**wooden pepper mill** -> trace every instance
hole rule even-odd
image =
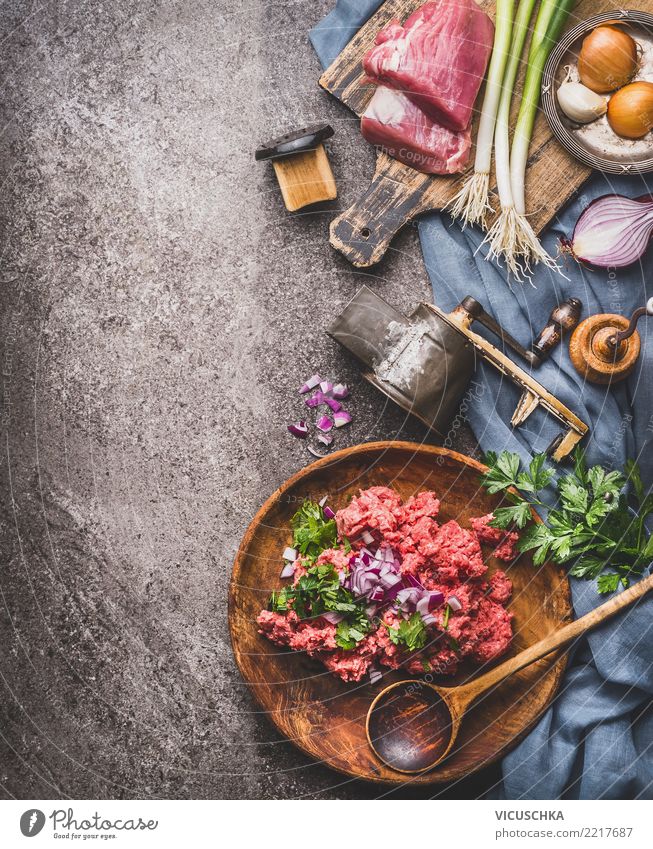
[[[334,130],[329,124],[308,127],[289,133],[274,141],[268,143],[255,152],[255,160],[260,161],[271,159],[286,207],[291,212],[322,201],[331,200],[337,198],[337,188],[323,142],[334,135]]]
[[[575,330],[570,341],[570,356],[575,369],[588,380],[595,383],[604,384],[621,381],[629,376],[635,367],[641,348],[640,336],[636,329],[637,323],[643,315],[653,316],[653,298],[650,298],[645,307],[637,309],[630,319],[616,314],[599,314],[585,320]]]
[[[560,342],[564,333],[575,329],[578,325],[582,308],[582,302],[576,298],[570,298],[557,305],[551,312],[547,324],[532,345],[531,350],[538,358],[540,362],[547,358],[551,352]]]

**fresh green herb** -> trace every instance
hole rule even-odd
[[[348,650],[354,649],[356,646],[372,628],[372,623],[365,613],[364,609],[357,609],[353,615],[349,616],[338,624],[336,628],[336,644],[341,648]]]
[[[496,509],[491,526],[504,529],[514,526],[525,529],[517,546],[521,552],[533,551],[533,562],[537,567],[549,559],[558,564],[572,563],[570,575],[596,581],[599,593],[613,593],[620,585],[627,586],[632,575],[640,575],[653,558],[653,537],[647,537],[645,521],[653,512],[653,495],[645,490],[637,463],[629,460],[623,472],[605,470],[601,465],[588,468],[583,453],[577,449],[574,456],[574,470],[557,480],[557,503],[548,513],[547,522],[529,524],[532,504],[549,510],[539,494],[553,481],[554,470],[545,467],[545,455],[536,455],[528,470],[522,470],[518,454],[489,452],[486,458],[488,469],[483,478],[483,486],[491,493],[502,493],[510,505]],[[631,483],[634,516],[624,492],[627,483]],[[518,492],[512,488],[528,493],[528,500]]]
[[[451,612],[451,609],[448,603],[445,607],[443,615],[442,626],[444,630],[448,629],[449,620]]]
[[[450,647],[454,652],[460,652],[460,646],[457,640],[449,635],[449,639]]]
[[[323,550],[335,546],[337,539],[336,523],[334,519],[326,519],[321,507],[315,502],[305,501],[292,518],[290,523],[293,530],[293,545],[305,559],[311,561],[316,559]]]
[[[415,651],[424,647],[427,642],[427,631],[421,616],[417,611],[408,619],[402,620],[397,629],[386,625],[390,639],[396,645],[405,647],[409,651]]]
[[[426,659],[422,659],[421,662],[422,667],[424,672],[428,673],[432,671],[432,667],[430,662]]]
[[[356,601],[352,593],[341,585],[337,571],[330,563],[309,568],[306,574],[301,577],[295,586],[289,585],[271,594],[268,604],[269,609],[282,614],[292,609],[302,619],[316,617],[328,611],[343,613],[344,618],[336,627],[336,644],[343,649],[353,649],[372,628],[372,623],[366,613],[364,604]]]

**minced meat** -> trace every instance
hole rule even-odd
[[[426,589],[443,593],[444,603],[431,612],[435,621],[428,625],[428,642],[422,649],[410,652],[392,640],[389,629],[397,629],[408,614],[392,606],[377,610],[372,629],[351,649],[339,648],[336,642],[337,626],[320,616],[301,621],[292,609],[284,613],[263,610],[257,618],[260,633],[275,643],[317,658],[333,673],[345,681],[361,681],[372,665],[395,669],[402,667],[414,674],[453,675],[464,658],[483,664],[494,660],[507,651],[512,641],[511,614],[505,607],[511,595],[512,583],[504,571],[496,571],[488,577],[480,543],[492,544],[496,556],[504,560],[514,560],[518,534],[488,527],[493,514],[471,520],[472,529],[463,528],[455,519],[439,524],[440,501],[432,491],[421,492],[403,502],[397,492],[387,487],[377,486],[363,491],[335,515],[340,544],[321,553],[315,562],[319,565],[330,564],[341,574],[349,573],[351,560],[363,546],[367,531],[374,539],[374,545],[390,546],[401,560],[400,573],[417,580]],[[296,564],[295,583],[313,563],[300,559]]]

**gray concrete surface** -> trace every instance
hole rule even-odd
[[[179,797],[186,798],[374,797],[380,789],[349,781],[310,761],[279,737],[251,699],[232,660],[225,603],[233,555],[250,518],[270,492],[309,460],[303,445],[286,434],[285,423],[301,411],[295,388],[316,368],[352,384],[355,422],[340,444],[395,437],[423,440],[426,432],[361,382],[352,363],[324,336],[323,328],[364,280],[403,309],[430,294],[414,228],[399,236],[386,262],[372,274],[359,274],[328,246],[327,229],[335,209],[354,200],[370,176],[373,157],[349,115],[316,87],[319,68],[305,33],[331,6],[331,0],[228,3],[223,0],[135,0],[47,2],[36,5],[4,1],[1,7],[1,214],[2,501],[0,511],[0,784],[5,798]],[[313,120],[330,120],[338,131],[330,150],[341,199],[326,210],[292,217],[285,212],[270,167],[253,163],[252,150],[267,137]],[[493,773],[446,791],[450,795],[473,796],[496,777]],[[457,447],[474,450],[470,434],[462,430]]]

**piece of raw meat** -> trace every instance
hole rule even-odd
[[[378,87],[361,120],[361,133],[367,141],[381,148],[391,156],[419,171],[432,174],[451,174],[463,171],[468,163],[471,147],[471,132],[469,128],[461,132],[455,132],[435,122],[404,95],[386,87]]]
[[[366,53],[363,59],[363,67],[369,79],[404,93],[435,121],[456,131],[465,130],[470,124],[473,106],[483,79],[493,45],[494,26],[487,14],[481,10],[474,0],[436,0],[426,3],[410,15],[403,26],[396,19],[378,33],[375,46]]]

